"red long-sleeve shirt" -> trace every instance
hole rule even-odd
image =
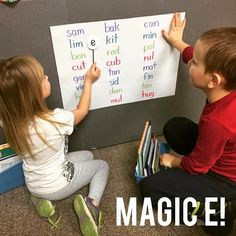
[[[199,134],[195,148],[190,154],[182,158],[180,165],[183,170],[195,175],[207,173],[210,170],[236,183],[236,91],[234,91],[224,97],[210,104],[206,104],[202,112],[199,123]],[[182,54],[182,60],[186,63],[192,58],[193,52],[192,46],[185,48]]]

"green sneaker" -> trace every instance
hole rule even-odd
[[[91,198],[87,197],[85,197],[85,201],[88,208],[91,214],[92,215],[95,222],[97,226],[98,230],[98,232],[100,231],[102,223],[102,213],[103,212],[99,211],[98,207],[96,207],[93,203]]]
[[[204,203],[197,201],[197,205],[190,214],[191,214],[191,218],[194,218],[192,217],[196,215],[199,219],[200,218],[203,217],[205,213],[205,203]]]
[[[81,231],[84,236],[98,236],[99,226],[99,222],[101,217],[101,213],[100,215],[99,212],[98,208],[94,206],[89,198],[85,198],[85,200],[80,194],[76,196],[74,202],[74,208],[77,214],[79,219],[80,227]]]
[[[52,204],[51,201],[44,199],[37,198],[32,195],[31,196],[31,200],[35,206],[37,211],[40,216],[45,217],[49,217],[55,214],[55,208]]]
[[[41,217],[47,217],[49,222],[52,226],[51,225],[51,229],[53,228],[57,228],[59,224],[61,219],[61,215],[59,214],[58,218],[55,214],[55,206],[52,205],[51,201],[44,199],[37,198],[32,195],[31,196],[31,200],[35,206],[38,213]]]
[[[205,203],[203,202],[199,202],[198,200],[197,205],[190,214],[191,214],[191,218],[196,215],[198,219],[205,219]],[[220,206],[218,202],[213,202],[215,203],[211,204],[211,208],[216,210],[216,213],[211,217],[216,217],[220,215]],[[234,206],[233,207],[233,202],[226,202],[225,205],[225,215],[229,210],[232,214],[233,210]]]

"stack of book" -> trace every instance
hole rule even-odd
[[[2,172],[12,166],[16,164],[21,162],[21,161],[20,157],[16,154],[14,150],[11,149],[8,143],[6,143],[1,145],[0,146],[0,172]]]
[[[22,161],[18,155],[14,152],[7,143],[5,144],[0,145],[0,194],[1,194],[8,191],[18,187],[24,185],[25,181],[23,171],[22,165]]]
[[[162,141],[158,140],[156,136],[152,131],[151,121],[146,121],[144,128],[139,145],[138,149],[138,153],[137,164],[135,170],[135,175],[137,182],[146,177],[154,174],[160,170],[160,164],[159,166],[160,159],[160,155],[169,151],[169,147],[167,143]]]

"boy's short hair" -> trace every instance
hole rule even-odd
[[[209,73],[215,72],[219,73],[225,78],[226,82],[224,89],[231,90],[236,88],[236,27],[223,27],[221,28],[216,28],[205,32],[201,35],[200,40],[204,44],[206,48],[206,52],[204,60],[205,66],[205,72],[211,72]]]

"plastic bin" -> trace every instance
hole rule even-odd
[[[168,153],[170,151],[170,147],[169,146],[166,142],[162,141],[158,141],[159,151],[160,155],[166,153]],[[136,174],[136,171],[134,174],[137,184],[138,183],[143,179],[146,177],[144,176],[140,176]]]
[[[0,173],[0,194],[1,194],[10,190],[16,188],[25,184],[25,181],[22,166],[22,161],[14,165],[13,165]]]

